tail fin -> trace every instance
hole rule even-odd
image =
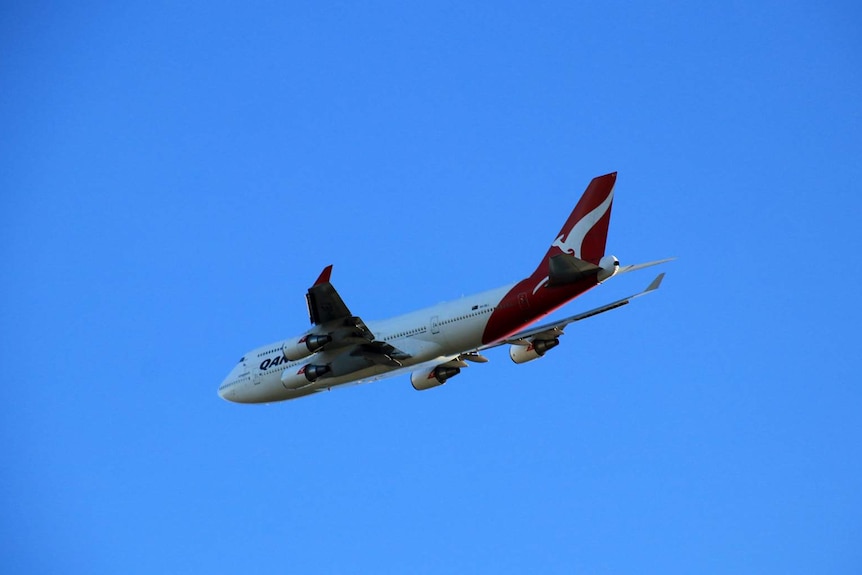
[[[543,259],[543,264],[547,265],[548,260],[555,255],[567,254],[584,261],[597,265],[605,254],[605,250],[613,199],[613,191],[616,179],[616,171],[608,174],[594,178],[588,186]]]

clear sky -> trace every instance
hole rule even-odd
[[[0,418],[0,572],[33,574],[196,573],[859,573],[862,568],[862,387],[859,377],[862,190],[862,9],[854,2],[721,2],[717,3],[391,2],[6,3],[0,11],[0,348],[4,390]],[[558,347],[541,360],[516,367],[501,348],[439,389],[416,393],[404,377],[267,406],[234,405],[217,398],[216,388],[244,351],[306,330],[305,291],[326,264],[334,264],[332,280],[353,312],[370,321],[508,283],[530,274],[592,176],[619,171],[607,250],[626,264],[675,255],[661,291],[618,311],[572,325]],[[655,276],[650,270],[616,278],[559,312],[575,313],[640,290]]]

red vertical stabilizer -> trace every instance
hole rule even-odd
[[[531,276],[521,281],[507,293],[489,318],[483,337],[483,343],[493,342],[519,330],[550,313],[574,298],[598,284],[597,274],[593,272],[604,256],[611,212],[616,172],[593,178],[538,266]],[[569,256],[556,259],[555,275],[551,273],[550,261],[554,256]],[[554,282],[561,275],[566,276],[564,282]]]
[[[597,265],[604,255],[613,199],[613,192],[617,173],[614,172],[594,178],[588,186],[543,259],[544,264],[552,256],[563,253],[571,255],[577,258]]]

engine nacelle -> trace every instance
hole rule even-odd
[[[509,351],[510,357],[514,363],[521,364],[538,358],[544,356],[546,352],[559,344],[559,338],[552,339],[538,339],[531,341],[529,345],[525,346],[521,345],[512,345]]]
[[[459,367],[454,367],[438,366],[429,371],[418,371],[411,374],[411,383],[414,389],[418,391],[425,390],[442,385],[449,379],[459,374],[461,370]]]
[[[285,370],[281,377],[282,384],[288,389],[297,389],[309,385],[325,374],[330,371],[329,366],[323,365],[319,365],[307,364],[294,373],[293,370]]]
[[[290,361],[295,361],[309,356],[317,351],[333,340],[329,334],[306,334],[303,336],[287,340],[282,347],[282,351],[285,358]]]
[[[619,269],[619,261],[614,255],[608,255],[601,258],[599,265],[601,269],[598,273],[598,281],[601,282],[611,277],[617,273]]]

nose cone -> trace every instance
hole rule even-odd
[[[243,356],[219,386],[218,391],[218,396],[227,401],[238,402],[242,401],[240,396],[243,392],[244,383],[248,378],[249,373],[246,364],[246,357]]]
[[[219,386],[218,391],[218,395],[224,400],[232,402],[243,402],[241,397],[243,390],[243,383],[245,379],[240,369],[234,368],[223,381]]]
[[[229,375],[220,385],[218,389],[218,395],[223,399],[228,401],[232,401],[232,397],[234,393],[231,389],[232,378]]]

